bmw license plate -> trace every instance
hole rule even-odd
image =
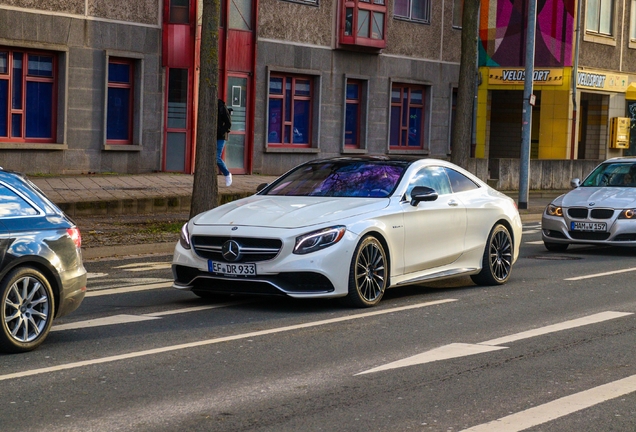
[[[607,223],[579,222],[571,222],[571,230],[580,231],[603,232],[607,232]]]
[[[213,273],[226,276],[239,277],[245,277],[252,276],[256,275],[256,264],[250,263],[228,263],[213,261],[210,260],[208,263],[209,271]]]

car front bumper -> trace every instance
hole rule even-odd
[[[551,216],[544,213],[542,217],[542,238],[544,242],[567,244],[593,244],[619,246],[636,247],[636,220],[618,219],[616,210],[616,214],[612,219],[602,220],[585,219],[587,220],[570,219],[566,216],[562,217]],[[577,231],[570,230],[570,226],[572,222],[602,222],[607,223],[608,228],[606,232],[599,232]]]
[[[358,235],[346,230],[344,237],[337,243],[319,251],[301,255],[292,254],[296,238],[300,233],[296,230],[284,237],[280,237],[280,230],[270,231],[266,228],[248,227],[241,227],[242,236],[264,238],[280,238],[284,244],[276,257],[267,261],[256,262],[256,276],[237,277],[214,274],[209,271],[208,259],[200,256],[192,249],[186,249],[178,242],[175,248],[172,266],[174,281],[173,287],[178,289],[233,294],[250,294],[283,295],[298,298],[316,298],[339,297],[347,295],[351,259],[358,241]]]

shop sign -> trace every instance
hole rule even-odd
[[[601,90],[617,92],[624,92],[627,90],[628,80],[628,76],[624,75],[614,74],[597,71],[589,71],[578,71],[577,78],[577,87],[579,88]]]
[[[524,84],[525,74],[525,68],[490,68],[488,84]],[[559,85],[563,84],[563,69],[544,69],[535,69],[533,75],[533,85]]]

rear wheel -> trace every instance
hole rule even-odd
[[[367,236],[360,241],[356,248],[351,262],[349,280],[349,292],[347,299],[351,305],[359,307],[371,307],[377,305],[380,301],[384,293],[387,286],[388,274],[388,265],[385,251],[379,240],[372,236]]]
[[[30,267],[20,267],[10,272],[0,283],[0,296],[1,302],[0,317],[2,329],[0,333],[0,350],[12,353],[25,352],[37,348],[44,340],[48,334],[51,327],[54,315],[54,303],[52,289],[46,277],[39,271]]]
[[[568,249],[569,244],[565,243],[558,243],[544,242],[544,245],[547,250],[553,252],[562,252]]]
[[[476,284],[485,286],[492,285],[499,285],[505,283],[508,279],[511,273],[513,254],[513,245],[511,236],[507,228],[503,224],[498,224],[493,227],[490,233],[484,252],[482,260],[482,270],[477,274],[470,277]]]

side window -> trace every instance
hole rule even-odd
[[[424,167],[415,175],[409,184],[406,194],[406,199],[411,200],[411,192],[414,187],[419,186],[425,186],[433,189],[440,195],[444,195],[452,193],[449,180],[443,168],[441,167]]]
[[[38,211],[29,204],[14,192],[8,188],[0,184],[0,217],[18,217],[38,215]]]
[[[476,189],[480,187],[467,177],[460,173],[452,169],[445,168],[446,174],[447,174],[451,184],[452,190],[455,193]]]

